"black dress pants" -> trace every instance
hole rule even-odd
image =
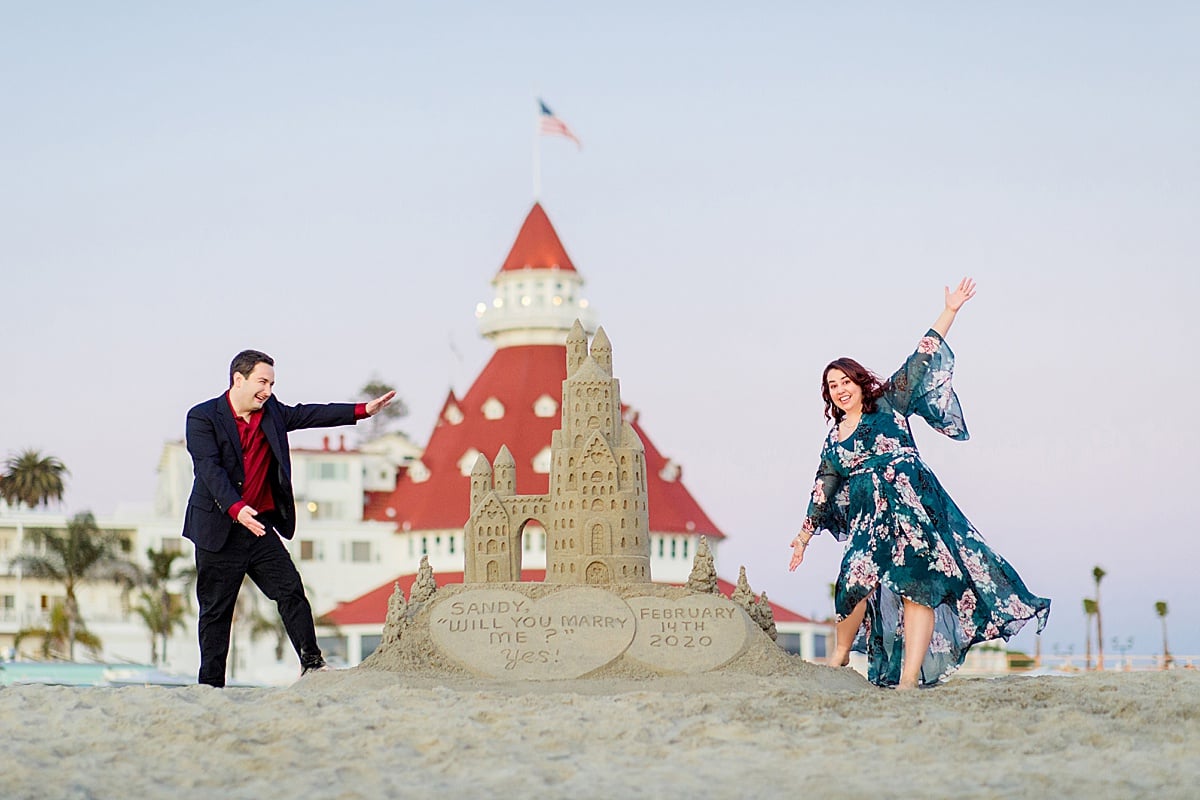
[[[234,523],[226,544],[217,552],[196,548],[197,583],[196,589],[199,606],[198,630],[201,659],[198,682],[217,687],[225,686],[225,675],[235,603],[244,578],[248,576],[268,598],[276,603],[287,633],[303,667],[319,665],[323,659],[317,644],[312,611],[304,592],[300,576],[280,537],[271,530],[272,522],[266,513],[259,518],[267,523],[268,533],[260,538],[239,524]]]

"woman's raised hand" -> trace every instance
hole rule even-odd
[[[945,287],[945,304],[948,309],[956,313],[963,304],[974,296],[976,292],[976,285],[973,279],[965,276],[954,291],[951,291],[949,287]]]
[[[945,307],[935,322],[932,327],[941,337],[945,338],[953,322],[958,311],[964,303],[975,295],[976,285],[972,278],[963,278],[955,290],[951,291],[949,287],[945,287]]]

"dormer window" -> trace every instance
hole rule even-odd
[[[409,467],[407,474],[413,483],[422,483],[430,479],[431,474],[429,470],[421,460],[418,459],[413,461]]]
[[[553,417],[558,413],[559,405],[557,401],[548,394],[543,394],[533,403],[533,409],[536,416],[540,418],[549,418]]]
[[[483,404],[481,408],[484,417],[489,420],[497,420],[503,418],[505,411],[505,406],[494,396],[488,398]]]
[[[552,456],[550,447],[546,446],[533,457],[532,464],[534,472],[541,474],[547,474],[551,471],[552,461]]]
[[[469,448],[458,461],[457,465],[462,475],[466,477],[469,477],[479,456],[481,455],[480,451],[474,448]]]

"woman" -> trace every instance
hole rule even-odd
[[[868,680],[878,685],[907,689],[939,682],[960,666],[969,647],[983,641],[1014,636],[1029,619],[1037,618],[1039,634],[1048,616],[1050,600],[1032,595],[1008,563],[991,550],[920,459],[907,420],[914,412],[951,439],[965,440],[969,437],[952,384],[953,355],[944,339],[959,310],[976,292],[974,281],[965,277],[954,291],[945,289],[945,308],[902,368],[884,384],[854,360],[840,357],[825,368],[822,385],[827,417],[835,423],[825,444],[807,515],[792,544],[791,571],[800,565],[812,536],[825,529],[841,540],[850,539],[836,583],[837,645],[830,663],[844,666],[861,628],[869,661]]]

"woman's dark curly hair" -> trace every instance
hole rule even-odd
[[[821,391],[825,406],[825,418],[840,424],[846,413],[833,403],[828,386],[828,375],[831,370],[836,369],[842,372],[861,388],[863,413],[873,413],[877,410],[876,401],[884,394],[885,386],[880,379],[858,362],[852,359],[843,357],[830,362],[824,369],[821,381]]]

